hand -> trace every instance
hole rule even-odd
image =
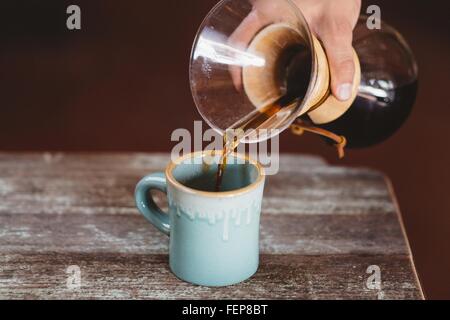
[[[328,57],[332,77],[331,82],[331,88],[334,96],[341,101],[345,101],[351,98],[352,85],[355,71],[353,59],[352,43],[353,37],[353,30],[358,20],[361,7],[361,0],[292,0],[298,6],[304,15],[313,33],[321,40]],[[253,7],[253,11],[246,17],[242,23],[230,37],[230,42],[238,46],[246,47],[257,32],[271,21],[266,21],[270,15],[270,10],[273,10],[270,5],[270,0],[254,0]],[[230,69],[234,85],[239,91],[242,86],[241,72],[239,68],[234,67]]]

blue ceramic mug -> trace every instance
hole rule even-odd
[[[170,237],[170,268],[177,277],[190,283],[207,286],[226,286],[241,282],[249,278],[257,271],[259,263],[259,233],[261,208],[265,178],[261,165],[245,156],[236,154],[231,155],[222,181],[221,192],[215,192],[217,165],[220,157],[210,152],[200,152],[187,155],[169,164],[165,173],[154,173],[142,179],[137,186],[135,194],[138,209],[151,224]],[[148,193],[152,190],[158,190],[167,194],[169,207],[168,214],[162,211]]]

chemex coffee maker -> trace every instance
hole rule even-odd
[[[408,118],[415,100],[417,89],[418,68],[409,46],[396,30],[382,22],[380,29],[371,29],[366,25],[367,18],[360,18],[354,31],[354,62],[356,70],[351,99],[345,102],[339,101],[330,92],[330,70],[326,54],[320,42],[312,33],[299,8],[289,0],[223,0],[215,6],[202,23],[193,46],[190,68],[191,88],[196,105],[204,120],[214,129],[223,135],[229,130],[243,129],[245,134],[239,137],[240,142],[248,143],[264,141],[289,128],[296,134],[303,134],[306,130],[323,136],[337,147],[340,157],[344,156],[344,147],[357,148],[368,147],[382,142],[394,134]],[[256,14],[264,23],[258,26],[248,24],[249,16]]]

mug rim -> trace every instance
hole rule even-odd
[[[209,151],[203,151],[193,152],[186,155],[182,156],[175,160],[171,160],[165,171],[166,178],[170,183],[178,189],[190,194],[199,195],[207,197],[221,198],[226,197],[231,197],[247,193],[255,189],[260,186],[260,184],[264,182],[265,176],[264,169],[258,161],[252,159],[247,155],[234,152],[229,155],[243,160],[244,160],[255,167],[258,171],[258,178],[254,182],[247,186],[239,189],[228,191],[219,192],[205,191],[194,189],[186,186],[179,182],[173,175],[173,170],[185,160],[189,158],[195,158],[199,156],[211,155],[214,156],[213,153],[218,151],[211,150]]]

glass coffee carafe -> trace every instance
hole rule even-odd
[[[307,131],[317,133],[334,142],[342,158],[346,146],[355,148],[366,147],[380,143],[394,134],[408,118],[415,100],[417,89],[418,69],[411,50],[403,38],[396,30],[382,22],[380,29],[370,29],[364,17],[360,18],[355,29],[353,45],[354,49],[355,76],[351,99],[345,102],[339,101],[330,92],[330,70],[325,52],[320,42],[311,31],[299,8],[289,0],[223,0],[215,6],[202,23],[193,46],[190,68],[191,89],[197,107],[204,120],[214,129],[223,135],[229,130],[239,130],[244,133],[238,137],[239,142],[251,143],[266,140],[289,128],[297,135]],[[262,23],[257,26],[247,23],[255,14]]]

